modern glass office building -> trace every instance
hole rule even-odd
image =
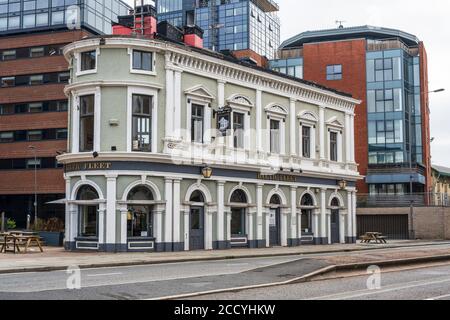
[[[403,195],[410,192],[419,193],[428,193],[431,187],[431,168],[427,65],[427,56],[424,44],[415,36],[399,30],[369,26],[310,31],[304,32],[285,41],[281,46],[277,58],[269,62],[271,68],[276,71],[296,77],[312,81],[349,93],[363,102],[357,109],[356,137],[357,161],[361,175],[367,177],[357,185],[360,192],[372,195]]]
[[[29,33],[40,30],[46,30],[50,28],[53,30],[66,28],[68,23],[74,25],[79,21],[80,25],[96,33],[102,33],[111,34],[111,22],[117,22],[117,15],[127,15],[130,8],[126,3],[118,0],[12,0],[0,0],[0,33],[4,35],[9,34],[15,34],[21,31]]]
[[[274,58],[280,42],[280,23],[277,15],[278,5],[270,0],[203,0],[199,1],[191,0],[159,0],[157,6],[159,21],[166,20],[172,24],[178,26],[196,24],[204,30],[204,47],[217,51],[226,50],[241,50],[250,49],[257,53],[270,59]]]

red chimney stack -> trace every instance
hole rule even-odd
[[[199,48],[203,48],[203,37],[204,31],[199,27],[195,25],[191,25],[193,26],[185,26],[184,29],[184,43],[187,45]]]
[[[130,15],[118,17],[118,23],[115,23],[112,28],[112,35],[130,35],[134,34],[141,35],[151,38],[157,31],[157,19],[156,10],[154,6],[150,5],[146,5],[142,6],[138,6],[135,10],[130,12]]]

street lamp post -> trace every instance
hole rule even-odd
[[[36,147],[34,146],[29,146],[29,150],[33,150],[34,156],[34,224],[36,225],[38,217],[38,211],[37,204],[38,206],[37,199],[37,158]]]

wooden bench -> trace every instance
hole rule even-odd
[[[4,235],[1,247],[0,252],[5,252],[21,253],[21,246],[24,247],[23,253],[27,253],[29,248],[35,246],[33,247],[38,247],[41,253],[44,252],[43,249],[41,239],[39,236],[28,236],[8,235]],[[12,249],[8,249],[12,247]]]

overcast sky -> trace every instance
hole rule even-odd
[[[314,30],[337,27],[335,20],[345,20],[344,26],[349,27],[369,24],[370,25],[396,28],[415,35],[424,42],[428,52],[429,64],[429,84],[430,90],[445,88],[445,92],[430,95],[431,122],[431,137],[436,138],[432,144],[432,163],[450,167],[450,83],[449,79],[450,73],[450,3],[446,0],[378,0],[374,1],[348,0],[343,1],[331,0],[316,0],[312,1],[300,0],[276,0],[280,5],[281,31],[281,41],[306,30]],[[126,0],[132,6],[133,0]]]

